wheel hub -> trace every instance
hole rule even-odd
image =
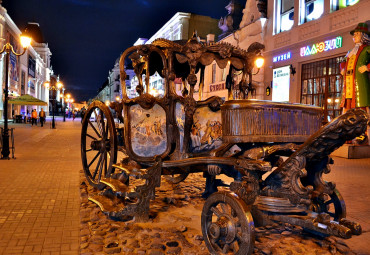
[[[210,235],[213,239],[218,239],[222,238],[227,243],[231,243],[235,240],[236,234],[236,229],[232,220],[228,215],[225,215],[219,218],[218,218],[217,222],[210,224],[208,231]]]
[[[103,150],[110,150],[110,144],[109,140],[105,140],[101,139],[99,140],[95,140],[91,141],[90,148],[91,146],[91,149],[100,151]]]
[[[210,235],[213,239],[219,239],[221,230],[219,225],[215,223],[212,223],[209,227],[208,231]]]

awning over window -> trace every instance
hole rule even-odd
[[[26,94],[21,96],[20,96],[16,98],[9,99],[8,102],[9,104],[20,105],[35,105],[46,106],[47,104],[47,102],[45,102],[30,95]]]

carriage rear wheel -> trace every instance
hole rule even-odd
[[[338,221],[341,219],[346,217],[346,208],[344,200],[340,193],[337,189],[334,189],[332,193],[333,194],[323,194],[319,197],[314,199],[311,207],[312,211],[319,213],[327,213],[334,221]]]
[[[113,117],[108,107],[103,103],[99,101],[95,101],[88,107],[82,123],[81,142],[81,155],[84,172],[87,180],[92,186],[98,189],[103,189],[106,185],[100,182],[102,178],[110,176],[113,171],[112,164],[116,163],[117,157],[117,136]]]
[[[202,231],[205,243],[211,254],[230,254],[245,255],[252,254],[254,245],[254,224],[252,216],[244,202],[233,193],[223,192],[216,192],[209,196],[205,203],[202,211],[201,222]]]

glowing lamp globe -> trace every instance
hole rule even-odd
[[[255,62],[255,66],[258,68],[261,68],[262,67],[264,63],[264,59],[262,57],[258,57]]]
[[[23,48],[28,48],[30,46],[32,39],[33,38],[24,35],[22,36],[20,36],[20,38],[21,44]]]

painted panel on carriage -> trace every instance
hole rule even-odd
[[[193,119],[193,125],[191,131],[190,137],[191,139],[190,152],[196,153],[201,152],[209,151],[218,148],[222,143],[222,134],[221,115],[221,111],[213,112],[207,106],[196,109]]]
[[[184,131],[185,115],[184,106],[180,103],[176,103],[176,109],[175,113],[176,115],[176,120],[180,135],[180,151],[183,152],[183,145]]]
[[[160,105],[156,105],[151,109],[147,110],[138,105],[135,105],[130,108],[131,130],[131,138],[132,148],[133,152],[139,156],[146,157],[150,157],[164,153],[167,147],[166,122],[166,115],[164,109],[159,106]]]

